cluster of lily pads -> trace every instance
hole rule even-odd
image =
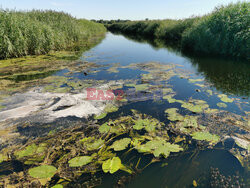
[[[72,130],[65,130],[60,133],[56,133],[45,138],[41,138],[28,144],[20,149],[15,147],[13,151],[7,150],[3,150],[0,156],[0,162],[17,160],[23,163],[24,173],[15,174],[20,184],[27,185],[35,181],[39,181],[41,185],[52,185],[51,181],[55,184],[66,185],[83,174],[91,173],[95,173],[101,168],[103,172],[112,174],[120,170],[122,170],[130,174],[134,172],[133,166],[129,166],[121,160],[118,154],[122,151],[128,151],[135,150],[140,153],[151,154],[156,158],[167,157],[174,152],[179,152],[184,150],[182,146],[172,141],[168,135],[168,131],[164,128],[164,124],[155,119],[145,115],[138,113],[134,111],[134,115],[121,117],[115,120],[110,120],[103,124],[97,128],[92,126],[75,128]],[[6,181],[11,177],[7,176],[4,180],[12,185],[13,182]]]
[[[205,91],[210,96],[215,93],[211,90],[206,88],[202,79],[192,79],[180,69],[176,69],[175,65],[163,65],[151,62],[147,64],[132,64],[124,68],[131,68],[144,70],[150,72],[147,74],[142,74],[140,80],[130,81],[125,82],[124,87],[135,88],[136,92],[148,92],[161,89],[163,94],[163,100],[167,100],[169,104],[175,103],[180,105],[182,108],[168,108],[164,111],[169,122],[165,124],[156,119],[133,110],[133,115],[120,117],[114,120],[110,119],[106,120],[108,113],[116,112],[119,108],[115,105],[111,104],[107,105],[102,113],[94,116],[94,120],[98,120],[99,124],[89,122],[90,125],[78,126],[58,132],[52,132],[46,137],[30,140],[24,147],[14,146],[8,149],[3,149],[0,154],[0,164],[18,160],[23,166],[23,171],[14,173],[4,177],[0,184],[5,185],[9,184],[17,186],[21,185],[26,186],[31,185],[38,186],[62,187],[78,180],[79,177],[89,174],[93,175],[99,172],[114,174],[120,170],[131,174],[136,173],[136,169],[138,165],[128,164],[123,157],[128,152],[134,151],[144,155],[150,155],[153,162],[170,156],[174,153],[185,152],[190,143],[188,139],[192,139],[211,147],[222,140],[224,135],[216,134],[213,128],[220,125],[215,122],[218,120],[223,124],[230,122],[235,126],[245,131],[249,131],[249,118],[245,117],[242,119],[223,117],[218,109],[211,109],[206,101],[190,98],[186,100],[175,99],[176,92],[164,82],[177,75],[183,78],[187,78],[190,83],[194,84]],[[61,77],[53,77],[45,78],[45,82],[50,83],[43,90],[47,92],[66,92],[79,91],[84,88],[90,87],[98,82],[93,80],[86,80],[82,81]],[[216,105],[222,108],[227,108],[226,103],[231,103],[235,101],[224,94],[217,94],[221,102]],[[238,150],[230,151],[241,161],[247,164],[248,159],[242,157],[242,153]],[[238,141],[237,145],[249,152],[249,145],[245,144],[244,139],[239,140],[237,136]],[[109,72],[117,73],[118,64],[109,70]],[[205,123],[214,121],[211,126]],[[103,80],[98,83],[103,84]]]

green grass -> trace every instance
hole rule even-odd
[[[218,55],[239,57],[249,59],[250,31],[249,32],[250,20],[250,5],[249,1],[244,3],[231,4],[225,7],[219,7],[215,9],[212,13],[201,18],[194,23],[192,27],[183,33],[182,41],[182,45],[184,49],[188,49],[192,51],[204,54],[213,54]]]
[[[212,13],[201,17],[197,17],[180,20],[163,20],[141,21],[133,21],[119,22],[111,24],[106,24],[106,26],[110,31],[119,32],[126,34],[135,35],[146,38],[157,39],[164,41],[166,43],[176,43],[181,47],[183,51],[188,51],[194,53],[200,54],[215,55],[235,57],[249,59],[250,31],[249,33],[250,17],[250,2],[238,2],[240,3],[230,4],[226,6],[217,7]]]
[[[92,39],[99,35],[104,35],[106,28],[101,24],[95,23],[87,20],[74,18],[68,14],[62,12],[48,11],[37,11],[23,12],[4,10],[0,10],[0,59],[3,59],[15,57],[20,57],[28,55],[37,55],[46,54],[51,51],[55,51],[68,50],[77,51],[89,45],[92,41]]]

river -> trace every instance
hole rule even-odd
[[[167,46],[152,44],[152,42],[133,39],[117,34],[107,33],[106,38],[98,45],[83,54],[80,58],[81,62],[92,62],[99,66],[89,68],[87,72],[75,69],[74,71],[66,68],[57,72],[52,76],[74,79],[83,82],[87,80],[123,82],[123,87],[118,87],[129,96],[123,105],[119,105],[119,110],[109,114],[99,121],[102,123],[111,119],[115,119],[122,116],[131,115],[131,109],[137,110],[140,113],[147,114],[168,126],[170,123],[165,110],[171,108],[177,108],[181,114],[191,116],[197,113],[191,109],[192,112],[188,111],[189,107],[183,108],[183,102],[171,102],[172,96],[176,100],[184,101],[193,100],[201,100],[206,102],[210,109],[217,109],[224,113],[229,117],[233,115],[239,119],[243,119],[248,122],[246,127],[240,126],[229,125],[228,130],[224,127],[226,125],[225,114],[216,116],[216,121],[221,121],[221,125],[215,125],[210,127],[209,132],[219,135],[223,141],[213,146],[204,147],[192,142],[186,152],[174,153],[167,158],[149,165],[144,169],[139,171],[134,175],[124,179],[124,187],[133,188],[143,187],[147,188],[158,187],[166,188],[179,187],[193,187],[198,182],[199,187],[220,187],[220,181],[228,182],[228,184],[242,185],[247,187],[246,182],[249,181],[249,169],[240,162],[232,151],[235,147],[241,151],[247,152],[247,162],[249,162],[249,151],[235,144],[233,137],[240,134],[239,139],[246,138],[249,150],[249,114],[250,108],[249,104],[250,90],[250,63],[246,61],[228,59],[224,58],[203,57],[191,56],[183,54],[177,49]],[[140,169],[146,166],[152,159],[152,155],[143,155],[133,151],[124,157],[123,153],[117,153],[125,162],[136,163],[141,157]],[[114,175],[108,174],[99,174],[96,176],[102,176],[102,183],[97,187],[102,187],[109,188],[114,186],[123,176],[127,177],[126,173],[120,171]],[[148,92],[151,94],[137,97],[127,94],[134,87],[145,94]],[[171,89],[173,93],[164,98],[164,92],[157,95],[157,91],[166,87]],[[161,69],[166,69],[167,65],[169,69],[174,68],[168,75],[164,75],[165,80],[157,77],[161,74]],[[210,126],[215,120],[210,120],[204,113],[203,117],[207,118],[204,122],[204,126]],[[70,116],[65,118],[70,121],[75,121],[82,118]],[[144,88],[137,88],[136,84],[142,84]],[[22,129],[21,132],[25,132],[28,129]],[[84,178],[78,182],[85,182]],[[237,184],[236,181],[244,181]],[[151,76],[144,76],[148,74],[149,72]],[[220,179],[213,177],[217,175]],[[44,123],[40,123],[39,127]],[[35,122],[39,123],[37,119]]]

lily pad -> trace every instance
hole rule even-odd
[[[157,123],[156,121],[148,119],[139,119],[135,121],[135,126],[134,124],[133,129],[138,130],[142,130],[144,127],[147,132],[151,132],[155,131],[155,130]]]
[[[183,121],[182,123],[181,121],[181,125],[186,128],[187,127],[197,128],[198,127],[197,118],[199,117],[191,116],[185,116],[184,120]]]
[[[50,178],[54,176],[57,170],[54,166],[47,165],[43,165],[41,166],[36,167],[29,169],[29,171],[28,172],[31,177],[36,178],[43,179]]]
[[[191,135],[193,139],[200,140],[204,140],[212,143],[216,143],[219,142],[220,138],[219,136],[211,134],[208,132],[196,132]]]
[[[0,163],[1,163],[9,158],[3,154],[0,154]]]
[[[174,95],[165,95],[167,96],[163,96],[163,100],[164,99],[168,100],[169,103],[173,103],[177,102],[177,100],[171,97]]]
[[[233,101],[233,99],[228,98],[228,96],[224,94],[221,94],[217,96],[221,99],[221,101],[228,103],[232,103]]]
[[[138,84],[140,85],[135,85],[136,91],[144,91],[148,89],[150,85],[148,84]]]
[[[185,108],[191,111],[196,113],[200,113],[204,111],[205,109],[209,107],[208,103],[207,105],[205,101],[197,100],[193,102],[195,103],[194,104],[191,102],[189,102],[183,103],[181,107]]]
[[[140,130],[144,128],[144,123],[146,122],[142,119],[138,119],[135,123],[135,126],[134,124],[133,129],[138,130]]]
[[[22,150],[20,151],[16,151],[15,154],[16,155],[18,159],[25,157],[31,156],[36,154],[43,153],[46,148],[46,144],[43,143],[39,145],[39,146],[33,143]]]
[[[152,140],[143,145],[135,146],[135,148],[139,151],[137,152],[146,153],[150,153],[154,154],[155,157],[160,157],[160,155],[163,155],[166,159],[170,154],[170,152],[178,152],[184,150],[179,145],[173,144],[166,142],[163,140]]]
[[[103,134],[104,133],[108,133],[110,131],[111,127],[106,123],[102,125],[99,127],[99,132]]]
[[[177,114],[178,109],[176,108],[170,108],[166,110],[165,109],[165,113],[169,114],[168,115],[168,119],[171,121],[183,121],[184,117],[178,113]]]
[[[103,113],[99,115],[95,115],[94,118],[94,119],[99,120],[105,118],[107,115],[107,113]]]
[[[109,104],[105,107],[104,111],[108,113],[110,113],[118,111],[119,108],[118,107],[111,104]]]
[[[89,137],[82,139],[80,142],[85,146],[88,151],[96,150],[100,148],[104,143],[104,140],[100,139],[97,139],[93,137]]]
[[[173,89],[171,88],[166,88],[162,89],[163,94],[165,95],[169,93],[174,93]]]
[[[76,157],[70,160],[69,162],[69,166],[72,167],[79,167],[89,164],[93,159],[93,157],[89,156],[78,156],[80,157]]]
[[[111,148],[115,149],[113,150],[116,151],[121,151],[127,148],[130,143],[131,143],[131,139],[129,138],[123,138],[123,139],[116,141],[112,144]]]
[[[217,103],[217,106],[221,108],[227,108],[227,104],[223,103]]]
[[[87,146],[87,150],[91,151],[92,150],[96,150],[100,148],[104,143],[104,140],[100,139],[96,140],[96,141],[92,143],[88,143]]]
[[[148,73],[149,74],[143,74],[141,75],[143,80],[150,80],[154,79],[154,76],[152,74]]]
[[[26,148],[20,151],[18,151],[14,154],[19,158],[21,158],[33,155],[36,151],[38,147],[36,144],[33,144],[26,147]]]
[[[209,108],[205,110],[205,113],[216,113],[220,111],[217,109],[211,109]]]
[[[145,130],[150,133],[150,132],[154,132],[156,128],[157,127],[153,124],[148,124],[145,126]]]
[[[102,168],[105,173],[106,173],[110,172],[112,174],[118,171],[123,166],[119,157],[114,157],[111,159],[109,159],[102,164]]]

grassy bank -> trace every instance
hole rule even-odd
[[[28,55],[37,55],[46,54],[52,51],[57,51],[66,50],[77,51],[92,45],[92,40],[97,36],[104,35],[106,30],[103,25],[82,19],[78,19],[74,18],[68,14],[62,12],[48,11],[39,11],[23,12],[0,10],[0,59],[25,56]]]
[[[250,21],[249,16],[250,2],[241,2],[234,4],[230,4],[226,6],[217,7],[213,12],[205,16],[185,19],[181,20],[165,20],[143,21],[131,21],[111,24],[107,24],[106,27],[111,31],[121,32],[127,34],[138,35],[147,38],[159,39],[167,42],[176,43],[185,51],[190,51],[194,53],[212,55],[228,56],[249,59],[249,53],[250,35],[249,28]]]

